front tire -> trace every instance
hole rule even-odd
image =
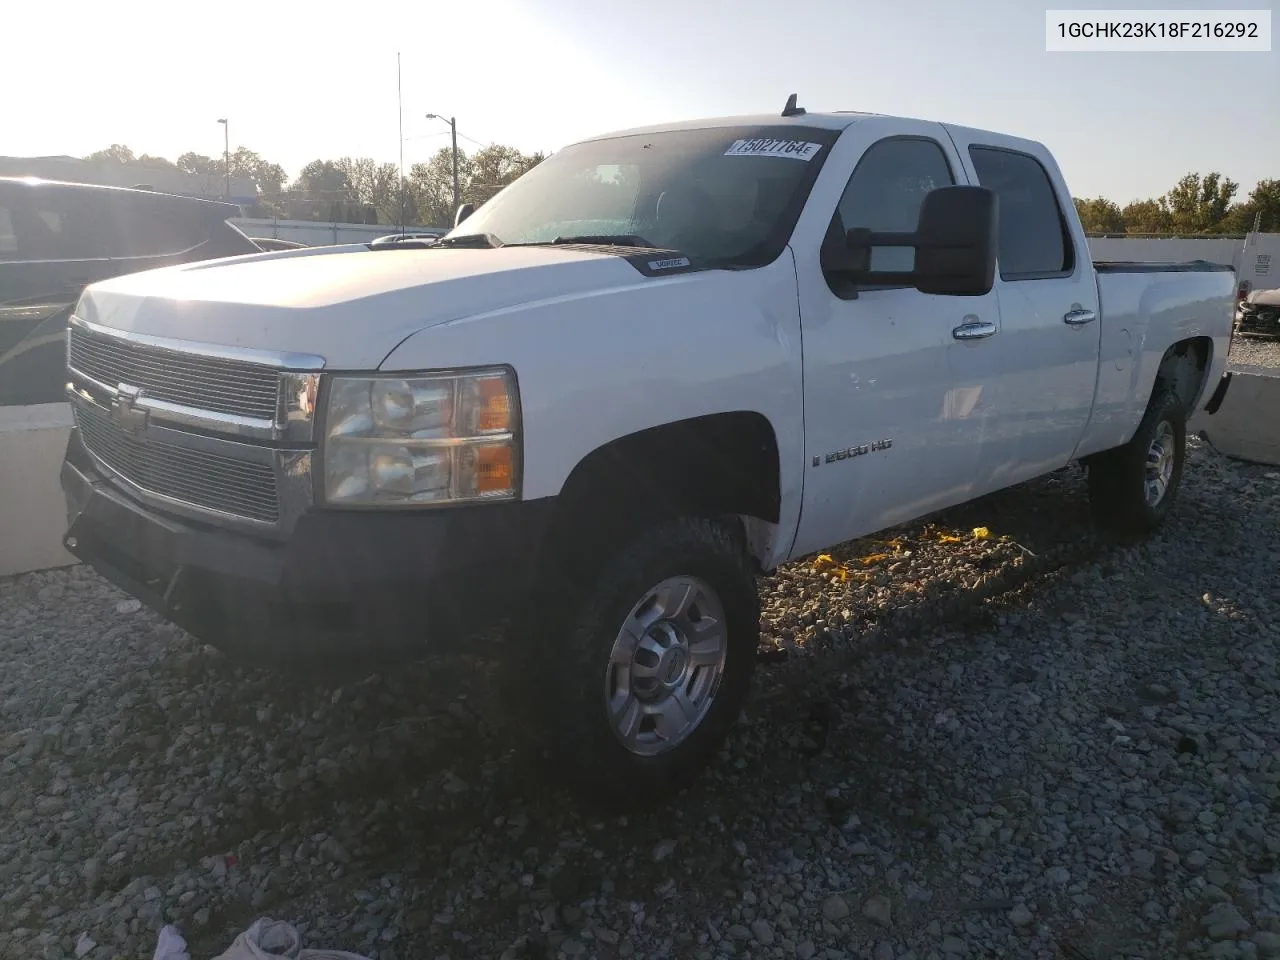
[[[1090,462],[1088,483],[1090,502],[1095,521],[1106,531],[1124,536],[1142,536],[1154,532],[1163,522],[1175,500],[1180,487],[1185,455],[1186,413],[1182,402],[1173,390],[1159,385],[1133,438],[1123,446],[1098,455]]]
[[[736,720],[747,695],[759,638],[759,603],[753,570],[740,532],[730,524],[679,517],[636,535],[588,579],[585,591],[567,583],[542,600],[544,609],[563,605],[564,615],[544,619],[545,627],[524,639],[525,677],[536,686],[546,744],[555,758],[548,770],[585,798],[615,807],[650,804],[688,787],[711,761]]]

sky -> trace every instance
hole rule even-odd
[[[1186,171],[1219,171],[1241,184],[1239,199],[1261,178],[1280,178],[1280,38],[1269,53],[1047,53],[1044,9],[1073,8],[1066,2],[914,0],[691,0],[643,5],[602,0],[387,0],[365,4],[234,0],[189,9],[142,0],[11,0],[3,13],[7,38],[0,76],[0,154],[83,156],[115,142],[172,159],[189,150],[216,156],[223,148],[222,116],[228,118],[232,149],[244,144],[294,175],[309,160],[351,155],[398,163],[401,149],[396,53],[400,53],[405,168],[448,145],[448,127],[425,113],[456,116],[462,150],[493,142],[549,152],[584,136],[632,126],[705,116],[778,112],[792,91],[809,110],[859,110],[954,122],[1041,140],[1055,153],[1076,197],[1107,196],[1121,203],[1162,194]],[[1269,8],[1280,32],[1279,0],[1093,3],[1088,8]]]

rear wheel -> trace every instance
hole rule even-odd
[[[1089,465],[1089,493],[1093,515],[1100,526],[1111,532],[1129,536],[1149,534],[1161,525],[1176,499],[1183,471],[1185,452],[1186,415],[1182,402],[1174,391],[1160,385],[1152,398],[1142,421],[1128,444],[1096,456]]]
[[[556,760],[548,769],[582,795],[616,806],[655,802],[689,785],[713,758],[739,714],[748,689],[758,642],[758,598],[753,571],[742,538],[732,525],[701,519],[684,518],[667,521],[634,537],[577,590],[565,585],[550,604],[544,588],[543,607],[561,606],[562,615],[540,618],[543,626],[522,639],[523,674],[536,693],[544,743]]]

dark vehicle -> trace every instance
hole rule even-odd
[[[187,262],[261,252],[261,248],[227,221],[240,213],[236,205],[140,190],[23,178],[0,178],[0,405],[23,405],[65,401],[66,329],[68,317],[86,285],[113,276]]]

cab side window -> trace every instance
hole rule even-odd
[[[108,259],[117,255],[118,231],[103,193],[94,190],[42,187],[29,192],[29,212],[22,226],[22,259],[35,261]]]
[[[178,255],[208,240],[210,218],[193,205],[172,203],[162,198],[143,195],[117,194],[111,198],[113,223],[119,234],[117,251],[114,255],[120,257],[152,257]]]
[[[1074,251],[1067,225],[1048,174],[1037,159],[1029,155],[999,148],[972,146],[969,151],[980,184],[995,191],[999,199],[998,240],[997,256],[1001,279],[1005,281],[1063,276],[1074,270]]]
[[[925,195],[936,188],[953,185],[955,181],[946,156],[939,144],[927,138],[897,137],[879,141],[871,146],[859,161],[844,191],[837,210],[840,229],[866,228],[874,232],[913,232],[916,228],[919,214]],[[877,271],[910,271],[914,265],[914,251],[907,247],[877,247],[872,250],[870,269]]]

